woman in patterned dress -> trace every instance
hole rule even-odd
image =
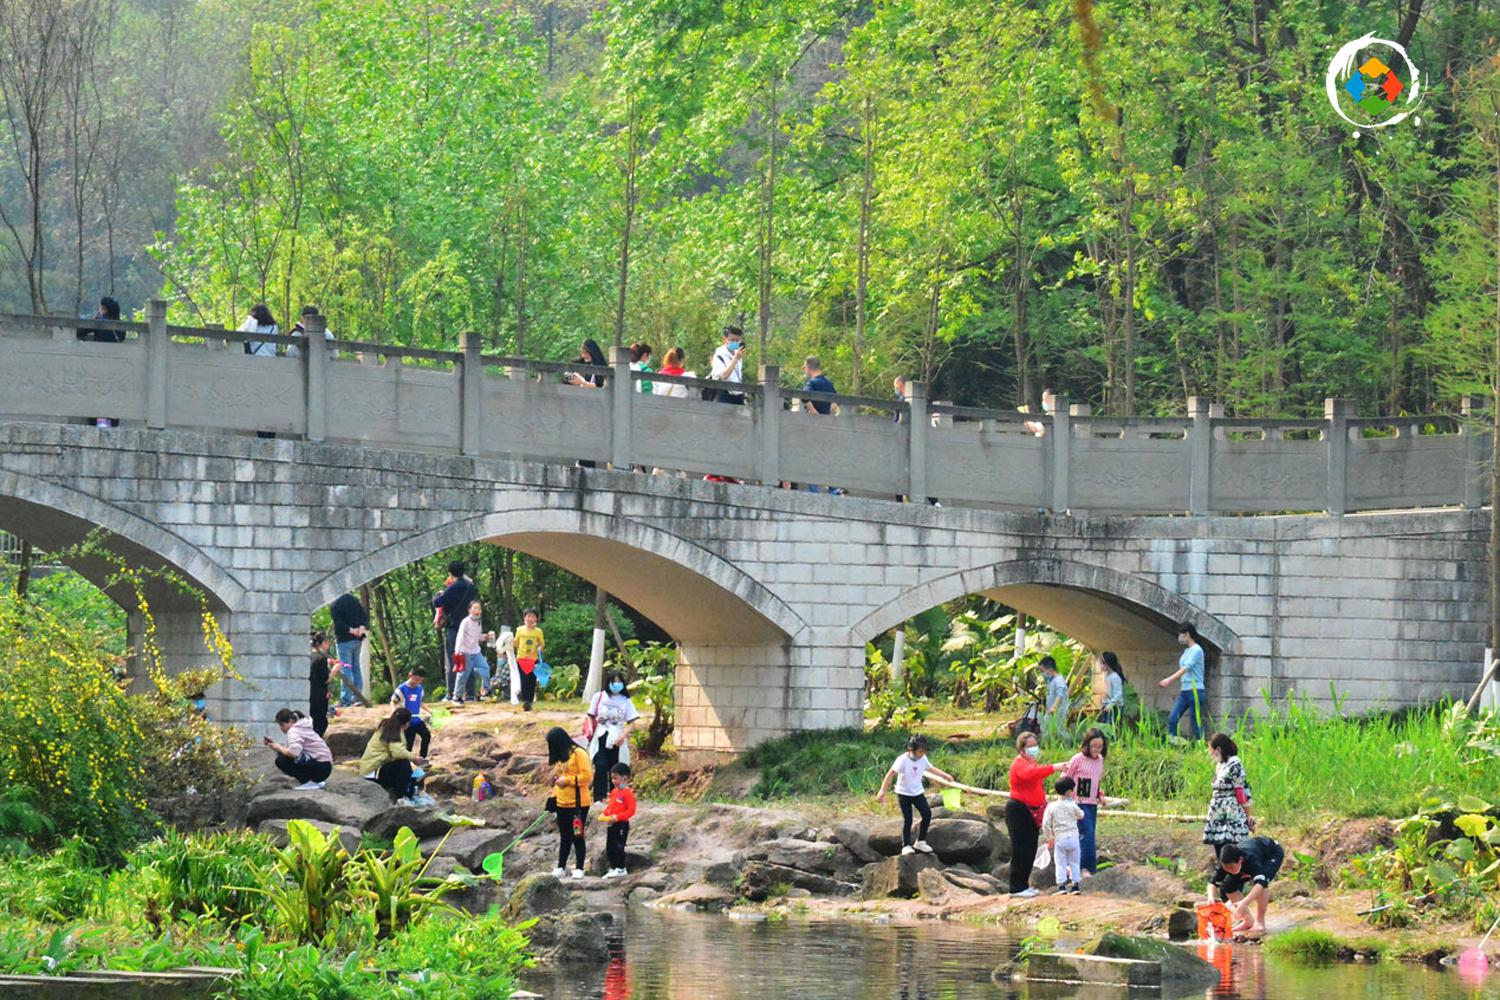
[[[1256,825],[1251,813],[1251,791],[1235,740],[1223,733],[1217,733],[1209,740],[1209,751],[1216,764],[1211,796],[1202,841],[1213,849],[1217,858],[1219,849],[1226,844],[1237,844],[1249,838]]]

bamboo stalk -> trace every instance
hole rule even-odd
[[[1116,807],[1130,804],[1129,800],[1106,797],[1102,801],[1106,808],[1104,815],[1186,822],[1200,822],[1203,817],[1190,815],[1156,813],[1125,810]],[[1009,794],[1004,791],[980,788],[955,781],[951,782],[929,775],[927,779],[936,784],[955,788],[972,794],[987,797],[1010,798]]]

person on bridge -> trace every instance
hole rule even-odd
[[[325,633],[318,631],[312,634],[310,641],[309,668],[309,718],[317,735],[321,737],[327,730],[330,699],[329,690],[329,640]]]
[[[1046,805],[1046,795],[1043,782],[1057,770],[1057,765],[1039,763],[1040,748],[1035,733],[1024,732],[1016,739],[1017,753],[1009,771],[1009,796],[1005,808],[1005,819],[1012,845],[1009,880],[1010,894],[1025,898],[1038,894],[1029,884],[1038,847],[1039,833]]]
[[[1160,681],[1160,687],[1167,688],[1180,679],[1181,688],[1167,721],[1168,737],[1177,737],[1179,721],[1189,713],[1191,737],[1194,741],[1201,737],[1203,718],[1205,656],[1202,638],[1191,622],[1183,622],[1178,629],[1178,640],[1185,648],[1179,659],[1177,671]]]
[[[95,329],[79,328],[76,335],[78,340],[117,344],[125,340],[125,331],[114,329]],[[101,298],[94,319],[119,322],[121,318],[121,309],[119,303],[109,295]],[[97,417],[92,420],[96,427],[105,428],[117,427],[119,423],[118,418]]]
[[[327,744],[315,730],[310,720],[294,710],[283,708],[275,714],[277,727],[289,738],[284,746],[268,738],[263,739],[264,745],[276,752],[274,766],[283,773],[300,782],[295,791],[324,789],[333,767],[333,756]]]
[[[357,597],[352,593],[344,593],[329,606],[338,660],[347,665],[340,701],[341,706],[352,706],[356,700],[352,690],[363,690],[360,660],[361,645],[368,634],[369,620],[366,611]]]
[[[249,314],[239,327],[237,332],[254,333],[265,335],[280,335],[280,330],[270,310],[263,302],[252,307]],[[262,357],[277,357],[277,346],[274,342],[246,340],[244,344],[244,352],[248,355]]]
[[[461,560],[454,560],[448,564],[448,575],[443,588],[432,600],[432,605],[436,610],[435,621],[444,631],[445,674],[446,686],[444,698],[451,700],[455,698],[458,685],[466,681],[458,672],[454,656],[458,632],[463,619],[467,614],[470,603],[478,598],[478,590],[473,581],[466,576],[466,564]]]
[[[710,379],[737,384],[743,384],[743,362],[746,350],[743,340],[743,332],[739,326],[728,325],[723,328],[721,336],[723,342],[713,353]],[[745,393],[731,390],[720,390],[716,397],[719,402],[743,406]]]
[[[644,342],[638,342],[630,345],[631,362],[629,367],[633,371],[650,373],[653,369],[651,367],[652,348]],[[653,392],[652,382],[644,380],[636,380],[634,390],[639,393],[649,394]]]
[[[307,305],[302,308],[299,321],[295,324],[290,333],[294,335],[307,336],[307,324],[311,317],[319,315],[318,307],[314,305]],[[296,345],[287,345],[286,352],[287,357],[298,357],[299,353]],[[324,334],[324,340],[330,342],[335,339],[333,332],[325,327]]]
[[[663,375],[682,377],[697,377],[686,372],[684,367],[685,355],[683,348],[674,346],[666,352],[659,373]],[[660,394],[666,397],[688,399],[688,387],[680,384],[667,384],[660,387]]]
[[[576,854],[576,863],[570,876],[575,879],[584,878],[586,820],[592,801],[593,773],[587,753],[561,727],[554,727],[546,733],[549,764],[554,766],[552,806],[555,810],[560,840],[559,845],[558,865],[552,874],[558,878],[565,877],[569,854]]]

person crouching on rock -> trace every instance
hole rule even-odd
[[[274,766],[283,773],[300,782],[295,790],[316,790],[324,788],[332,769],[333,756],[327,744],[315,730],[312,721],[294,710],[283,708],[275,714],[275,723],[288,738],[285,746],[267,738],[263,738],[264,745],[275,751]]]
[[[927,771],[947,782],[953,782],[952,776],[932,765],[927,755],[928,741],[924,736],[914,735],[907,741],[907,751],[896,758],[888,770],[876,798],[882,804],[894,778],[898,801],[903,819],[902,842],[902,854],[933,853],[933,849],[926,841],[932,816],[930,805],[926,800],[924,782]],[[922,817],[915,841],[912,838],[913,809]]]
[[[592,800],[592,768],[587,752],[576,744],[563,728],[554,727],[546,733],[549,763],[554,766],[553,797],[551,804],[555,810],[559,835],[558,865],[552,874],[560,879],[565,876],[570,852],[576,853],[576,864],[571,873],[572,879],[584,878],[586,820]]]
[[[381,722],[369,741],[359,764],[359,772],[368,780],[374,780],[385,789],[391,798],[404,805],[418,806],[435,804],[421,792],[422,778],[413,766],[425,766],[425,759],[416,755],[405,746],[403,736],[412,714],[404,707],[397,707],[392,714]]]

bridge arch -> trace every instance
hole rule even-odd
[[[1237,655],[1239,638],[1224,622],[1176,594],[1142,578],[1106,567],[1051,556],[1013,560],[962,570],[919,584],[867,615],[851,629],[851,639],[862,643],[930,608],[972,594],[982,594],[1040,620],[1094,649],[1114,649],[1164,660],[1177,654],[1176,623],[1191,620],[1205,639],[1223,655]]]
[[[74,489],[19,473],[0,470],[0,527],[25,525],[11,529],[42,551],[58,551],[83,541],[96,527],[108,533],[102,544],[130,566],[173,570],[204,594],[210,611],[220,612],[244,606],[245,586],[196,546],[181,537],[126,510]],[[128,610],[134,610],[134,595],[116,593],[107,584],[113,568],[103,558],[70,559],[69,566],[107,593]],[[146,596],[152,607],[164,611],[198,611],[198,602],[166,582],[146,580]]]
[[[808,626],[793,609],[746,573],[705,548],[668,531],[629,518],[574,508],[525,507],[457,520],[377,550],[326,576],[305,591],[304,601],[309,611],[328,604],[342,593],[397,568],[455,546],[480,541],[499,545],[546,560],[600,587],[654,621],[679,641],[727,645],[783,644],[796,638]]]

